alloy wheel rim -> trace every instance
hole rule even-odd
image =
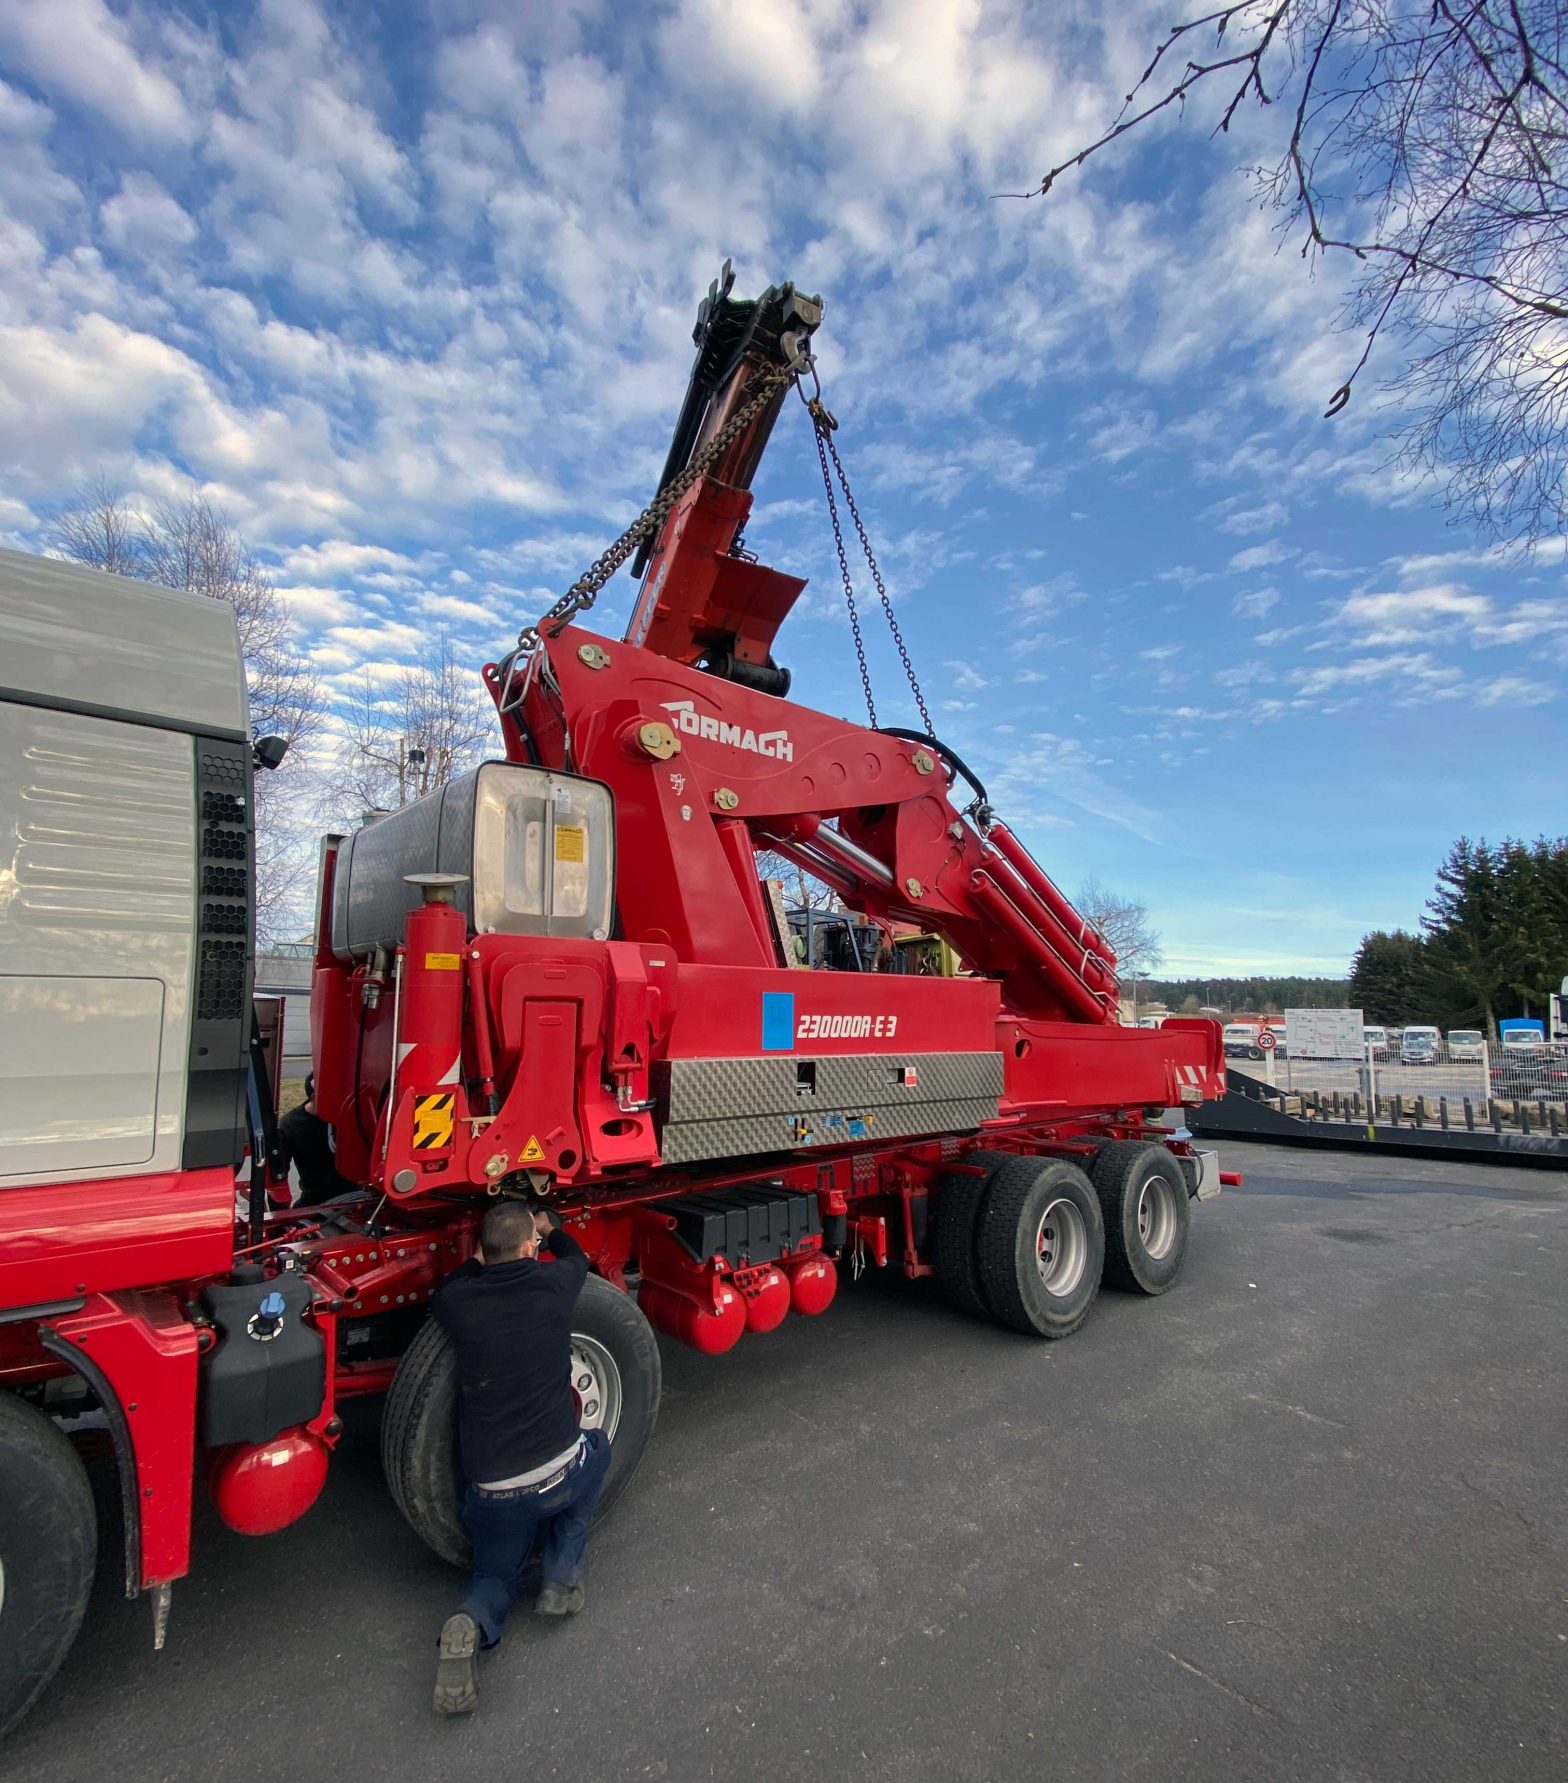
[[[573,1332],[570,1351],[572,1388],[578,1411],[580,1427],[584,1430],[601,1430],[612,1442],[622,1414],[623,1395],[620,1371],[611,1353],[599,1340],[585,1334]]]
[[[1151,1175],[1143,1184],[1138,1197],[1137,1214],[1139,1237],[1147,1254],[1154,1260],[1162,1260],[1168,1256],[1176,1241],[1177,1215],[1174,1192],[1169,1182],[1161,1175]]]
[[[1087,1231],[1081,1211],[1071,1199],[1063,1197],[1049,1204],[1040,1218],[1035,1237],[1035,1256],[1042,1284],[1054,1296],[1067,1296],[1078,1286],[1087,1265],[1088,1247]]]

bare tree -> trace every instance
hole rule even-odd
[[[1147,906],[1114,893],[1096,878],[1090,877],[1083,882],[1074,901],[1079,912],[1091,922],[1107,940],[1116,956],[1118,973],[1125,981],[1137,973],[1149,974],[1157,970],[1163,959],[1161,936],[1151,924]]]
[[[160,504],[148,514],[138,510],[100,476],[86,484],[77,498],[59,511],[46,537],[51,549],[75,562],[225,601],[235,610],[246,674],[252,735],[281,735],[297,745],[312,735],[320,723],[320,691],[314,670],[294,642],[290,615],[266,572],[229,521],[198,494]],[[304,764],[295,752],[279,771],[256,774],[256,918],[259,943],[270,943],[298,925],[297,895],[312,867],[310,851],[296,831]]]
[[[1226,133],[1243,108],[1266,108],[1280,146],[1272,163],[1250,169],[1258,195],[1310,263],[1331,254],[1357,262],[1342,320],[1362,335],[1359,354],[1328,402],[1328,415],[1340,413],[1385,333],[1405,348],[1385,386],[1402,403],[1394,431],[1401,463],[1445,478],[1450,502],[1498,537],[1525,543],[1568,522],[1568,218],[1562,167],[1568,136],[1568,12],[1552,0],[1242,0],[1170,27],[1109,128],[1022,196],[1044,196],[1062,174],[1169,108],[1181,114],[1194,92],[1217,93],[1216,135]]]
[[[843,907],[841,901],[829,886],[775,851],[768,850],[757,853],[758,876],[764,880],[778,880],[782,882],[786,906],[793,908],[808,908],[824,911],[836,911]]]
[[[144,577],[144,521],[101,474],[88,482],[74,501],[58,511],[45,537],[49,547],[62,557],[120,575]]]
[[[339,817],[352,820],[369,811],[394,809],[436,788],[472,765],[495,735],[495,710],[478,675],[460,665],[448,636],[442,634],[425,662],[408,668],[388,685],[367,672],[344,703],[334,765],[329,776],[329,796]]]

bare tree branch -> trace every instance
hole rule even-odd
[[[1401,463],[1446,478],[1450,500],[1496,536],[1525,542],[1568,524],[1568,207],[1562,169],[1568,146],[1567,10],[1550,0],[1242,0],[1170,28],[1110,127],[1022,196],[1045,196],[1067,172],[1169,108],[1182,113],[1193,91],[1221,76],[1214,134],[1228,131],[1241,106],[1294,98],[1274,165],[1252,169],[1256,192],[1306,258],[1343,254],[1360,263],[1343,319],[1363,336],[1358,356],[1328,401],[1328,415],[1340,413],[1386,335],[1402,348],[1385,387],[1401,401],[1396,428]],[[1217,54],[1175,70],[1171,51],[1211,32]]]
[[[1163,959],[1161,936],[1151,923],[1146,905],[1112,892],[1095,877],[1083,881],[1074,900],[1075,907],[1106,939],[1116,956],[1118,975],[1125,981],[1135,973],[1150,973],[1157,970]]]
[[[396,808],[440,786],[475,763],[496,737],[495,710],[478,674],[460,665],[448,636],[440,635],[428,660],[408,669],[389,685],[366,673],[344,704],[334,763],[328,775],[328,797],[340,821],[355,822],[366,812]]]

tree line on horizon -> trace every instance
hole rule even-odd
[[[1169,980],[1150,978],[1139,984],[1139,1002],[1163,1003],[1169,1011],[1192,1015],[1208,1008],[1227,1014],[1282,1014],[1286,1008],[1320,1008],[1347,1006],[1347,979],[1293,975],[1257,975],[1243,977],[1204,977]]]

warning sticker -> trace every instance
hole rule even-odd
[[[424,957],[425,969],[435,971],[461,971],[461,957],[458,953],[444,952],[427,952]]]
[[[558,862],[579,863],[585,861],[585,847],[586,833],[583,827],[568,826],[555,828],[555,858]]]
[[[453,1142],[455,1095],[448,1093],[416,1095],[414,1113],[413,1150],[433,1150],[449,1147]]]
[[[545,1154],[537,1135],[532,1135],[528,1140],[519,1155],[518,1163],[526,1165],[543,1163],[545,1159]]]

